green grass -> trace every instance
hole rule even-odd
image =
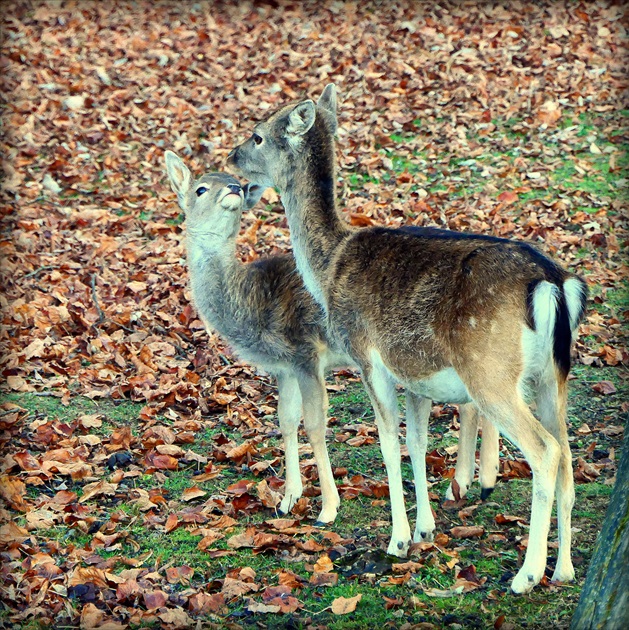
[[[479,507],[462,522],[457,509],[447,510],[440,503],[449,481],[438,478],[430,489],[441,499],[432,502],[439,532],[448,533],[454,525],[482,525],[487,532],[503,532],[506,541],[451,540],[443,553],[435,550],[423,555],[424,567],[405,584],[392,585],[387,574],[346,578],[341,575],[335,587],[316,587],[309,584],[292,592],[305,606],[293,616],[293,628],[305,628],[310,625],[342,629],[362,627],[367,619],[371,627],[396,627],[406,623],[432,622],[436,628],[447,628],[455,624],[465,628],[489,628],[502,615],[517,628],[537,628],[541,618],[545,627],[566,626],[579,595],[579,583],[551,588],[537,587],[530,595],[519,597],[507,593],[508,583],[522,561],[515,542],[528,531],[521,526],[498,526],[494,519],[499,513],[530,517],[531,480],[500,480],[488,502],[480,503],[478,483],[473,485],[466,504]],[[304,558],[292,547],[256,554],[250,549],[241,549],[235,554],[212,559],[208,552],[197,549],[201,537],[192,533],[194,526],[181,525],[171,532],[144,525],[145,512],[124,500],[124,490],[118,500],[90,500],[87,507],[96,508],[103,523],[116,511],[120,523],[117,529],[128,534],[120,549],[111,550],[95,547],[93,552],[111,564],[114,574],[128,567],[117,558],[146,556],[145,567],[189,566],[195,570],[190,586],[197,589],[225,577],[230,569],[250,566],[256,573],[256,583],[264,587],[278,585],[278,569],[290,570],[308,580],[312,574],[306,565],[314,563],[320,552]],[[609,448],[614,440],[601,440],[599,436],[578,436],[574,432],[584,421],[591,427],[620,411],[621,401],[626,399],[624,382],[618,370],[576,366],[570,389],[569,416],[575,457],[586,449],[591,440],[597,441],[597,448]],[[349,541],[349,549],[385,549],[390,531],[390,502],[360,495],[354,499],[343,499],[337,520],[329,529]],[[573,516],[574,534],[573,556],[579,581],[583,579],[612,489],[601,480],[577,486]],[[161,488],[169,506],[163,514],[174,513],[221,494],[228,485],[241,478],[260,479],[226,461],[219,477],[199,485],[209,494],[188,504],[180,501],[181,493],[194,484],[194,467],[124,480],[128,488]],[[83,413],[104,413],[109,428],[136,421],[141,405],[129,402],[93,401],[76,396],[66,408],[55,398],[16,394],[9,398],[36,414],[67,421]],[[373,424],[375,418],[361,384],[350,381],[345,391],[330,395],[331,432],[340,433],[344,424]],[[374,444],[357,447],[329,441],[332,464],[374,480],[387,480],[377,440]],[[487,580],[478,590],[442,599],[425,594],[424,589],[447,589],[455,583],[456,570],[446,568],[446,562],[457,552],[459,567],[474,565],[477,575]],[[37,535],[44,550],[46,539],[58,541],[63,548],[89,549],[94,535],[61,524]],[[260,623],[269,628],[284,628],[288,618],[282,615],[251,616],[245,600],[239,599],[228,605],[230,620],[247,626]],[[440,416],[431,420],[429,449],[442,449],[456,442],[449,407]],[[265,509],[249,515],[239,513],[236,526],[213,544],[212,549],[228,549],[227,540],[252,525],[263,531],[263,521],[275,516],[271,510]],[[218,432],[240,440],[239,432],[215,419],[196,435],[195,446],[202,444],[208,454]],[[359,593],[363,596],[354,615],[335,616],[328,608],[337,597],[351,597]],[[601,380],[613,380],[618,393],[596,400],[591,385]],[[410,521],[415,521],[413,485],[407,481],[405,485]],[[330,547],[319,532],[294,536],[296,540],[312,539]],[[517,456],[516,450],[505,441],[502,450],[503,457]],[[386,611],[384,598],[400,598],[401,604]],[[413,478],[409,460],[403,462],[404,479]],[[184,592],[187,586],[173,585],[167,588],[173,593]],[[313,516],[318,511],[318,496],[311,499]],[[35,497],[42,487],[31,486],[28,496]],[[556,550],[551,547],[548,554],[551,567]],[[556,540],[556,528],[551,528],[550,541]],[[80,482],[71,488],[80,494]],[[250,594],[258,602],[260,594]]]
[[[450,156],[429,159],[427,151],[414,148],[423,131],[418,130],[418,135],[396,133],[389,135],[394,145],[380,150],[391,159],[393,167],[391,173],[382,175],[385,180],[405,171],[422,180],[421,184],[432,196],[447,191],[449,199],[466,198],[482,192],[489,181],[495,181],[496,177],[488,178],[482,176],[482,170],[488,167],[500,170],[506,165],[513,165],[516,158],[521,165],[523,159],[530,166],[515,177],[510,176],[503,180],[504,190],[524,185],[535,185],[524,176],[525,172],[541,169],[544,176],[548,177],[550,185],[519,193],[520,199],[508,212],[516,216],[531,202],[554,200],[563,195],[574,196],[587,195],[602,201],[611,197],[626,197],[628,189],[617,187],[618,180],[626,178],[629,165],[629,143],[611,142],[615,134],[605,131],[611,115],[580,114],[576,120],[566,115],[558,123],[557,129],[550,129],[540,134],[541,143],[555,144],[554,135],[560,131],[569,132],[573,127],[574,137],[570,152],[558,151],[554,155],[539,154],[529,155],[531,133],[521,119],[493,119],[494,129],[489,135],[477,136],[473,130],[467,131],[468,140],[488,146],[488,151],[471,159],[467,156]],[[358,169],[344,175],[351,190],[359,190],[368,182],[378,183],[378,179]],[[573,213],[581,209],[592,214],[600,212],[601,208],[577,203],[569,210]],[[616,154],[616,168],[612,173],[609,163],[610,155],[604,151],[611,146]],[[506,138],[513,144],[498,152],[495,148],[502,138]],[[594,140],[603,154],[590,153],[590,145]],[[578,171],[578,162],[586,162],[591,168],[585,172]],[[543,166],[550,161],[551,165],[547,171]]]
[[[74,396],[70,405],[64,405],[60,397],[52,396],[40,396],[30,393],[21,394],[11,393],[3,396],[4,400],[15,403],[28,410],[31,415],[40,416],[47,416],[53,419],[61,418],[65,421],[72,421],[78,416],[88,414],[103,414],[112,424],[123,424],[130,423],[134,426],[144,404],[134,403],[127,400],[116,402],[109,398],[93,400],[83,396]]]

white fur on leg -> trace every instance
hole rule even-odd
[[[317,520],[321,524],[333,522],[336,518],[340,502],[338,491],[335,484],[326,443],[326,429],[327,395],[323,378],[310,375],[301,375],[300,380],[300,387],[303,401],[305,429],[316,460],[321,490],[322,508]]]
[[[511,587],[514,593],[525,593],[530,591],[543,577],[546,564],[548,534],[560,454],[560,449],[556,440],[538,424],[540,432],[543,432],[543,443],[545,448],[535,452],[534,448],[535,440],[526,443],[516,444],[522,451],[530,465],[533,473],[532,503],[528,545],[524,563],[512,582]]]
[[[511,587],[514,593],[527,593],[543,578],[546,565],[548,532],[550,527],[551,513],[560,455],[560,448],[557,441],[533,415],[523,399],[517,396],[517,392],[513,392],[512,398],[507,396],[492,404],[479,400],[481,415],[490,419],[502,434],[521,450],[530,466],[533,474],[532,485],[532,502],[528,545],[523,565],[512,581]]]
[[[303,488],[299,465],[298,440],[298,429],[302,411],[301,396],[297,380],[292,374],[283,373],[278,376],[278,413],[280,428],[284,440],[286,480],[283,498],[279,507],[280,512],[285,514],[289,513],[296,501],[302,496]]]
[[[559,393],[557,384],[551,369],[540,382],[537,398],[537,410],[543,426],[553,435],[560,445],[561,451],[555,490],[557,502],[557,515],[559,546],[556,566],[552,577],[552,581],[568,582],[573,580],[575,575],[571,557],[571,514],[575,498],[572,464],[572,455],[568,441],[563,404],[559,397]]]
[[[426,475],[426,457],[428,424],[432,403],[430,399],[419,397],[407,390],[406,395],[406,413],[407,431],[406,440],[413,468],[417,507],[417,516],[413,539],[414,542],[427,542],[433,540],[435,527],[435,523],[429,499]]]
[[[404,558],[408,556],[408,552],[411,542],[410,528],[405,508],[401,472],[401,457],[399,439],[399,423],[397,397],[394,382],[383,363],[378,353],[374,350],[372,354],[372,365],[370,371],[362,370],[365,377],[364,381],[375,411],[379,434],[381,449],[387,471],[391,504],[392,524],[392,531],[391,540],[388,547],[388,553]]]
[[[572,537],[571,526],[571,514],[575,498],[571,451],[562,444],[562,449],[556,487],[559,540],[558,556],[552,580],[560,582],[569,582],[574,580],[575,573],[571,557],[571,541]]]

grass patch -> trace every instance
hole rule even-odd
[[[432,500],[438,531],[448,534],[455,525],[480,525],[486,530],[482,539],[460,540],[452,538],[446,547],[424,556],[422,569],[403,584],[392,584],[389,574],[363,575],[351,578],[340,576],[336,587],[319,587],[309,584],[312,566],[321,553],[303,554],[292,544],[258,554],[248,547],[215,559],[198,547],[201,535],[192,533],[196,526],[183,523],[170,532],[144,524],[147,512],[123,498],[107,497],[89,500],[85,506],[99,509],[98,523],[90,532],[61,523],[37,534],[44,553],[51,543],[63,549],[91,549],[98,528],[113,518],[118,530],[126,532],[117,548],[95,547],[90,562],[99,557],[115,575],[128,568],[122,558],[141,558],[142,565],[163,573],[166,567],[190,567],[195,570],[189,584],[161,585],[174,597],[190,588],[201,589],[224,578],[233,568],[252,567],[261,590],[250,595],[258,602],[265,587],[278,585],[278,571],[291,571],[305,580],[302,588],[292,591],[304,607],[292,615],[291,628],[319,627],[346,629],[366,626],[398,627],[406,623],[430,622],[436,627],[488,628],[502,615],[517,628],[565,627],[574,609],[611,492],[605,474],[592,483],[576,484],[576,502],[573,514],[574,539],[573,554],[578,582],[564,586],[539,587],[523,598],[507,593],[510,580],[521,565],[523,549],[520,544],[529,531],[525,525],[499,526],[495,520],[498,513],[530,518],[531,480],[500,480],[488,501],[480,503],[478,483],[472,485],[466,505],[477,507],[463,519],[458,509],[446,510],[441,501],[450,480],[429,476],[437,500]],[[625,381],[617,370],[575,366],[570,387],[569,411],[571,443],[574,457],[585,455],[591,441],[596,441],[596,449],[606,452],[619,441],[597,434],[576,434],[584,422],[592,428],[599,423],[619,423],[620,405],[627,396]],[[180,501],[183,491],[195,484],[196,466],[125,479],[119,488],[159,490],[167,502],[161,513],[169,514],[221,496],[227,486],[240,479],[261,480],[245,468],[224,462],[217,478],[198,484],[208,495],[188,503]],[[348,549],[386,549],[390,532],[390,501],[361,495],[353,499],[343,498],[336,522],[327,529],[341,537]],[[77,397],[65,408],[58,399],[16,393],[9,398],[37,415],[66,421],[84,413],[104,413],[109,427],[135,422],[141,406],[130,402],[93,401]],[[387,479],[378,442],[355,447],[329,439],[332,466],[348,468],[348,476],[357,475],[383,482]],[[331,434],[343,433],[345,425],[374,423],[373,412],[361,384],[351,381],[343,392],[330,395]],[[262,623],[267,628],[286,628],[287,615],[252,615],[245,600],[237,599],[228,604],[228,620],[250,628]],[[210,551],[229,550],[227,539],[252,527],[265,532],[262,522],[276,517],[272,510],[264,509],[250,514],[236,513],[237,524],[211,545]],[[457,440],[450,406],[431,420],[429,448],[442,452]],[[451,588],[460,569],[472,565],[484,584],[474,592],[442,598],[430,597],[425,590]],[[221,432],[228,436],[235,430],[217,419],[198,432],[191,447],[210,456],[213,442]],[[349,597],[363,595],[355,615],[335,616],[328,608],[337,597]],[[409,457],[403,458],[404,487],[411,524],[415,519],[415,495]],[[592,385],[601,380],[611,380],[618,390],[612,396],[593,396]],[[295,541],[313,540],[328,550],[335,547],[318,531],[295,536]],[[550,535],[549,572],[554,563],[557,532],[553,524]],[[518,456],[516,449],[503,440],[502,459]],[[37,500],[43,486],[28,486],[28,496]],[[311,497],[313,515],[318,514],[319,498]],[[503,539],[487,540],[489,533],[502,534]],[[80,497],[81,481],[72,488]],[[21,515],[16,522],[23,526],[27,520]],[[276,438],[268,438],[262,444],[276,443]]]
[[[111,424],[124,424],[129,423],[134,427],[140,412],[144,405],[139,403],[134,403],[126,400],[113,402],[110,398],[93,400],[86,397],[78,396],[73,397],[69,405],[64,405],[60,397],[52,396],[41,396],[31,393],[18,394],[12,393],[3,396],[4,400],[15,403],[28,410],[29,414],[38,417],[48,417],[52,419],[62,419],[67,422],[71,422],[81,415],[90,414],[103,414]]]
[[[503,211],[513,216],[516,223],[521,213],[527,212],[528,204],[562,198],[575,198],[575,202],[569,211],[573,214],[580,210],[592,214],[598,213],[609,198],[616,197],[626,198],[627,190],[622,183],[629,167],[629,143],[619,143],[617,137],[608,128],[613,115],[581,114],[576,119],[566,116],[559,121],[557,127],[537,132],[536,143],[551,146],[561,144],[562,149],[551,152],[531,151],[531,129],[520,119],[494,119],[495,130],[480,136],[472,128],[467,132],[468,141],[488,146],[488,151],[475,157],[446,155],[442,158],[429,157],[428,151],[413,148],[420,136],[396,133],[390,135],[393,146],[383,149],[392,164],[392,170],[382,176],[386,181],[406,171],[421,180],[412,184],[411,190],[421,184],[432,196],[447,192],[449,199],[466,199],[482,193],[486,188],[488,181],[495,181],[497,173],[505,173],[501,179],[504,190],[526,186],[531,190],[520,192],[518,202]],[[368,182],[378,183],[378,178],[356,169],[345,174],[350,190],[359,190]],[[541,171],[549,185],[538,188],[526,175],[533,171]],[[597,201],[593,206],[581,202],[583,196]],[[609,149],[614,153],[615,166],[611,169]],[[592,153],[590,148],[593,142],[602,153]],[[500,140],[505,138],[507,143],[499,153],[494,148],[505,144]],[[565,144],[566,138],[570,138],[569,150]],[[616,210],[606,209],[612,216]]]

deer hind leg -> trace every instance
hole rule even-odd
[[[405,508],[401,472],[401,457],[399,439],[399,425],[398,406],[395,385],[390,375],[378,356],[376,361],[370,365],[362,367],[363,381],[374,408],[379,435],[381,449],[387,472],[391,505],[392,525],[392,534],[387,553],[401,557],[407,557],[411,541],[410,528]]]
[[[280,504],[279,512],[283,514],[289,513],[296,501],[302,496],[303,488],[299,464],[298,441],[298,430],[302,412],[302,399],[297,379],[293,374],[283,373],[278,376],[278,413],[280,428],[284,443],[286,479],[284,497]]]
[[[458,452],[454,478],[458,484],[459,490],[459,498],[465,497],[472,483],[474,476],[476,444],[478,425],[478,412],[472,403],[459,406],[460,424]],[[446,492],[446,499],[451,500],[456,500],[451,483]]]
[[[533,474],[532,487],[532,504],[528,546],[523,566],[512,581],[511,589],[516,593],[527,593],[542,579],[545,570],[547,554],[547,542],[555,487],[560,456],[560,448],[558,442],[535,418],[515,387],[513,388],[512,397],[508,397],[507,387],[502,384],[500,398],[489,402],[489,397],[485,397],[469,388],[479,407],[480,412],[496,425],[500,432],[516,445],[523,453],[531,468]]]
[[[553,373],[543,380],[538,388],[536,400],[538,414],[543,425],[559,443],[561,452],[555,490],[557,502],[557,513],[559,544],[557,563],[552,577],[553,581],[567,582],[574,579],[574,570],[571,559],[571,514],[575,499],[574,484],[571,452],[568,441],[566,421],[566,382],[559,382]]]
[[[326,443],[326,434],[328,401],[323,377],[318,375],[303,374],[299,375],[299,386],[303,400],[304,418],[304,424],[308,439],[312,447],[317,466],[321,490],[322,508],[315,524],[320,525],[333,522],[336,518],[340,502],[338,491],[335,484]]]
[[[481,500],[486,500],[489,496],[495,487],[499,470],[499,433],[493,423],[486,418],[482,418],[482,431],[480,451],[479,474],[479,478],[481,486]]]
[[[428,424],[432,404],[431,400],[418,396],[407,390],[406,395],[406,441],[413,468],[417,508],[417,518],[413,538],[413,542],[426,542],[434,540],[435,521],[429,499],[426,475],[426,459]]]

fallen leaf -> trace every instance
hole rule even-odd
[[[178,526],[179,522],[179,520],[176,514],[169,514],[164,527],[165,528],[165,532],[168,533],[172,531]]]
[[[310,576],[309,583],[314,586],[335,586],[338,582],[338,573],[323,573],[315,572]]]
[[[592,388],[595,391],[603,395],[609,395],[617,392],[615,385],[610,381],[603,380],[593,385]]]
[[[350,613],[355,611],[357,604],[362,598],[362,593],[350,598],[340,597],[336,598],[332,603],[331,608],[332,612],[337,615],[342,615]]]
[[[227,545],[232,549],[237,549],[245,547],[253,547],[254,545],[255,528],[252,527],[247,529],[244,533],[235,535],[231,537],[227,540]]]
[[[181,607],[174,607],[176,608],[171,608],[163,612],[159,612],[157,615],[161,621],[175,629],[186,628],[192,626],[194,622]]]
[[[495,522],[499,525],[518,523],[524,523],[527,521],[522,517],[510,515],[499,514],[495,516]]]
[[[102,426],[102,414],[88,414],[79,416],[76,420],[79,425],[86,429],[94,428],[98,428]]]
[[[281,606],[272,604],[265,604],[260,602],[256,602],[251,600],[247,607],[247,611],[254,613],[268,614],[269,613],[273,614],[281,612]]]
[[[455,538],[463,538],[461,539],[481,537],[484,533],[485,529],[481,526],[455,526],[450,531],[451,536]]]
[[[275,508],[282,501],[282,496],[280,493],[273,490],[269,487],[266,480],[263,480],[257,484],[256,489],[257,494],[264,506],[270,508]]]
[[[161,590],[153,590],[151,591],[143,591],[143,598],[147,610],[154,610],[163,607],[166,603],[168,599],[168,594]]]
[[[53,177],[48,173],[46,173],[43,178],[42,183],[44,188],[49,191],[56,195],[58,195],[63,189]]]
[[[505,191],[498,196],[498,200],[503,203],[505,207],[510,205],[516,202],[519,198],[517,194],[511,191]]]
[[[524,460],[507,460],[502,461],[502,476],[506,478],[530,478],[532,475],[529,464]]]
[[[430,597],[446,598],[461,595],[464,591],[464,585],[458,585],[460,586],[453,587],[449,589],[423,588],[424,594]]]
[[[199,498],[206,495],[208,493],[201,489],[196,485],[191,487],[184,490],[181,495],[181,501],[190,501],[194,499]]]
[[[325,573],[329,572],[333,570],[333,564],[330,558],[326,554],[319,557],[314,566],[314,573]]]
[[[273,587],[267,587],[262,594],[263,601],[268,605],[274,605],[279,606],[281,614],[290,614],[303,607],[303,605],[298,599],[291,595],[291,590],[286,584]]]
[[[186,565],[178,567],[168,567],[166,570],[166,575],[167,581],[171,584],[189,584],[190,581],[194,573],[194,569]]]
[[[613,425],[609,425],[602,428],[598,432],[608,437],[615,437],[619,436],[623,434],[625,430],[623,426]]]
[[[0,496],[14,509],[22,512],[26,511],[30,508],[24,500],[24,497],[26,493],[26,486],[21,480],[15,477],[7,476],[2,476],[0,479]]]
[[[12,521],[1,526],[0,527],[0,543],[6,545],[15,544],[13,543],[19,544],[25,541],[28,537],[28,531],[22,527],[21,527]]]
[[[197,615],[206,614],[210,612],[222,614],[226,611],[225,600],[225,596],[221,593],[208,594],[202,591],[190,596],[188,602],[189,608],[191,613]]]
[[[224,534],[217,532],[213,531],[206,533],[196,546],[200,550],[206,550],[214,544],[218,540],[224,538]],[[252,544],[253,546],[253,539],[251,542]],[[232,547],[235,548],[240,548],[238,547]]]
[[[97,496],[104,495],[114,495],[118,485],[101,480],[99,481],[87,484],[83,487],[83,493],[78,503],[84,503]]]

